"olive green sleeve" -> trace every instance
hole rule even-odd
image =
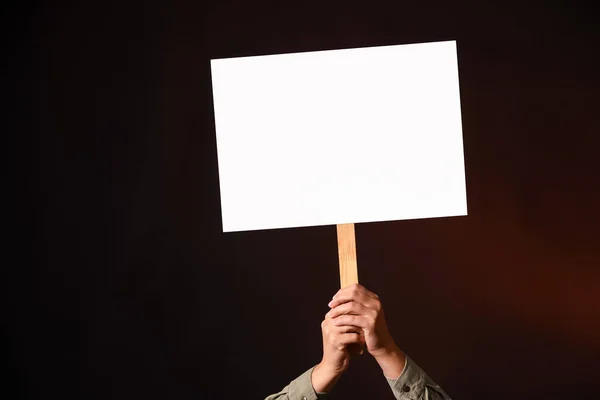
[[[264,400],[320,400],[328,398],[324,393],[316,393],[312,385],[311,377],[314,366],[292,381],[279,392],[269,396]]]
[[[394,395],[397,400],[451,400],[451,398],[411,359],[406,355],[406,363],[404,369],[398,378],[394,379],[386,377]]]
[[[452,400],[410,357],[406,356],[406,363],[399,377],[394,379],[387,377],[386,378],[394,395],[397,400]],[[320,400],[327,399],[326,393],[316,393],[312,385],[311,377],[314,366],[309,369],[286,386],[279,392],[269,396],[264,400]]]

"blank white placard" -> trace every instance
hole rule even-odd
[[[211,67],[223,228],[224,232],[369,222],[466,215],[467,210],[456,41],[272,55],[211,60]]]

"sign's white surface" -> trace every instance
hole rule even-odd
[[[467,210],[456,41],[298,53],[210,60],[211,66],[223,230],[225,232],[466,215]]]

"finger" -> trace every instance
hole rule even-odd
[[[351,325],[334,325],[333,324],[332,329],[333,334],[339,335],[348,333],[352,333],[360,335],[364,334],[363,333],[361,328],[357,326]]]
[[[362,292],[366,295],[375,299],[379,299],[379,296],[358,283],[355,283],[344,287],[339,290],[336,294],[343,293],[348,291],[352,291],[356,290]]]
[[[359,327],[364,330],[368,330],[374,325],[370,318],[360,315],[351,315],[345,314],[339,316],[332,320],[334,326],[354,326]]]
[[[365,288],[365,287],[357,283],[346,286],[338,291],[333,297],[334,299],[340,295],[344,294],[348,292],[359,292],[363,294],[376,300],[378,300],[379,296]]]
[[[370,296],[363,291],[357,288],[349,289],[350,290],[341,291],[336,294],[328,305],[331,309],[341,304],[346,303],[350,301],[354,301],[362,304],[370,308],[376,308],[380,301]]]
[[[372,315],[376,312],[371,308],[367,307],[360,303],[354,301],[350,301],[339,305],[333,308],[326,314],[326,318],[335,318],[340,315],[346,314],[357,315]]]
[[[358,336],[360,343],[364,345],[365,341],[364,331],[360,327],[349,325],[344,325],[342,326],[333,326],[334,330],[332,334],[335,341],[335,337],[347,334],[353,334]]]
[[[356,308],[356,307],[359,303],[353,302],[355,301],[351,301],[344,303],[340,304],[333,308],[329,310],[325,316],[326,319],[333,318],[339,315],[344,314],[358,314],[355,312]]]
[[[322,324],[322,330],[325,335],[329,336],[333,335],[337,335],[345,333],[357,333],[362,334],[362,328],[348,324],[336,325],[332,319],[326,319],[327,323]]]
[[[332,335],[331,341],[334,343],[340,343],[340,341],[347,344],[346,348],[354,354],[362,354],[364,348],[366,344],[364,333],[361,328],[353,326],[334,326],[333,328],[337,330],[337,333]],[[354,337],[350,337],[347,335],[354,335]]]
[[[361,345],[364,343],[364,339],[362,339],[361,335],[360,335],[356,333],[345,333],[339,335],[336,342],[339,344],[346,346],[355,344],[356,345]]]
[[[351,324],[344,324],[336,325],[334,320],[330,318],[323,320],[321,325],[322,331],[326,336],[336,335],[344,333],[353,333],[351,332],[362,334],[362,328],[358,326],[355,326]]]
[[[357,283],[356,285],[355,283],[356,288],[364,293],[368,296],[376,300],[379,300],[379,296],[373,292],[369,290],[363,286]]]

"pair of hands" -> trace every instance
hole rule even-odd
[[[388,330],[382,306],[378,296],[359,284],[353,284],[339,290],[328,305],[331,309],[326,315],[321,325],[323,340],[323,357],[321,362],[316,366],[312,376],[313,386],[317,392],[321,391],[325,392],[330,390],[340,376],[349,366],[351,356],[366,349],[378,362],[384,371],[392,375],[399,373],[405,362],[404,356],[395,343]]]

